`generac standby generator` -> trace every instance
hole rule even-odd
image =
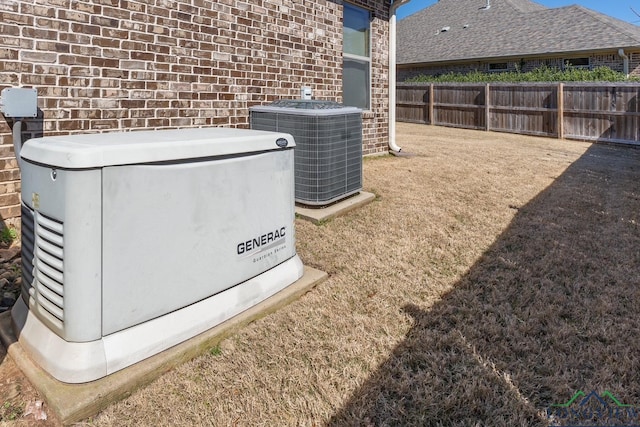
[[[77,383],[98,379],[159,352],[207,330],[280,291],[302,276],[303,266],[295,251],[294,218],[294,140],[290,135],[248,130],[213,128],[45,137],[28,141],[22,149],[22,247],[23,281],[22,297],[11,312],[18,339],[37,363],[59,381]]]

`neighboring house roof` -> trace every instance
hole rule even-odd
[[[397,39],[397,64],[432,63],[510,57],[608,50],[622,48],[640,48],[640,27],[576,5],[558,8],[548,8],[528,0],[482,0],[439,0],[437,3],[398,22]],[[483,8],[490,3],[489,9]]]

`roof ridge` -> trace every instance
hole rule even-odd
[[[607,26],[616,28],[619,31],[630,37],[635,39],[640,43],[640,27],[638,27],[638,32],[636,35],[625,26],[630,25],[634,25],[613,17],[608,16],[582,6],[574,4],[575,5],[566,6],[557,9],[568,8],[574,8],[578,9],[582,12],[587,14],[591,16]],[[624,25],[618,25],[620,24],[626,24]]]
[[[519,12],[524,14],[536,12],[544,10],[549,9],[549,8],[534,1],[530,0],[506,0],[506,2],[510,4]],[[526,10],[522,7],[526,4],[526,6],[539,8],[537,10]],[[519,2],[520,4],[516,3]]]

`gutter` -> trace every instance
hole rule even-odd
[[[399,7],[410,2],[412,0],[394,0],[390,8],[389,31],[389,144],[388,142],[389,148],[393,153],[400,153],[401,149],[396,143],[395,136],[396,132],[396,128],[395,124],[396,120],[396,12]]]
[[[629,77],[629,57],[625,54],[624,49],[620,48],[618,51],[618,55],[623,58],[623,74],[624,72],[626,78],[628,79]]]

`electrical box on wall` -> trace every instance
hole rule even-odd
[[[310,87],[306,87],[306,86],[301,88],[301,99],[306,100],[311,100],[313,96],[312,88]]]
[[[10,87],[3,89],[0,93],[0,111],[5,117],[16,118],[37,117],[37,92],[35,88],[14,88]]]

